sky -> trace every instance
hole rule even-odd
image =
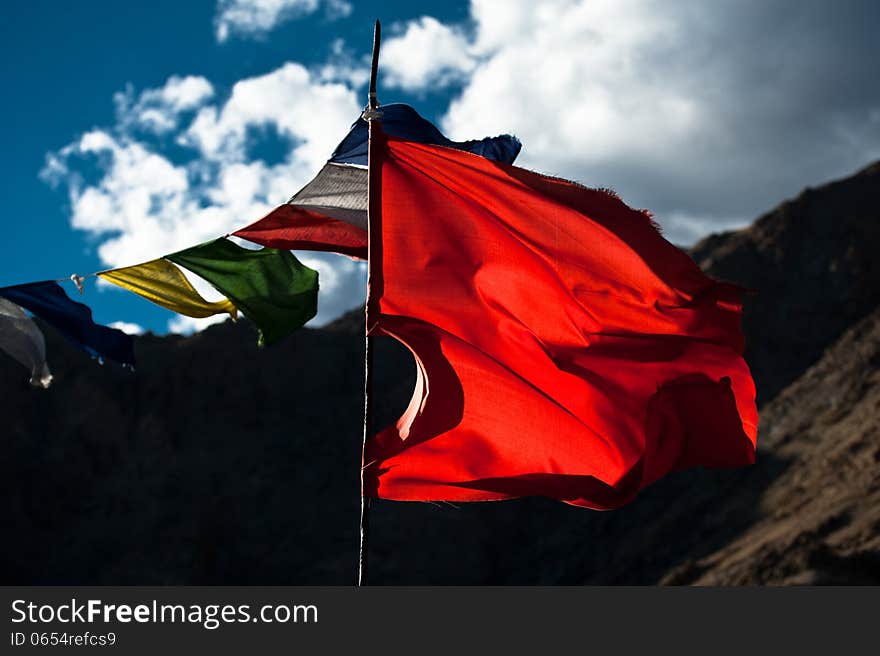
[[[824,1],[722,0],[710,3],[675,0],[486,0],[422,2],[331,0],[187,0],[45,2],[4,2],[0,24],[0,111],[4,241],[0,285],[61,278],[146,261],[244,227],[290,197],[317,172],[364,105],[373,19],[383,21],[379,102],[407,101],[457,141],[511,132],[524,142],[518,165],[592,186],[612,188],[630,205],[651,210],[669,240],[685,246],[710,233],[743,226],[803,188],[850,174],[880,157],[879,4],[870,0]],[[89,282],[82,300],[92,307],[97,321],[136,330],[190,332],[207,324],[170,313],[121,289]],[[340,256],[301,252],[296,255],[322,275],[317,326],[364,302],[364,266]]]

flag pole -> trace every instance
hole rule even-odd
[[[361,467],[360,474],[361,496],[360,533],[358,574],[358,587],[367,585],[370,507],[372,499],[364,495],[364,471],[366,464],[366,445],[372,431],[372,372],[373,360],[372,339],[369,335],[369,327],[365,319],[364,417]],[[369,86],[368,103],[362,116],[369,123],[380,116],[376,91],[376,83],[381,35],[381,27],[378,18],[375,23]],[[367,234],[368,238],[368,268],[369,270],[370,234],[369,204],[368,204]],[[368,273],[367,298],[369,295],[369,275]],[[368,171],[370,165],[368,156]],[[368,305],[368,297],[365,312]]]

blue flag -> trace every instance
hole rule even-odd
[[[459,149],[496,161],[512,164],[521,150],[521,143],[517,138],[510,135],[504,135],[460,142],[451,141],[437,129],[433,124],[422,117],[410,106],[399,102],[380,106],[382,130],[387,134],[404,140]],[[352,126],[348,134],[337,147],[330,159],[334,163],[367,166],[368,140],[368,123],[361,116]]]
[[[128,365],[134,365],[133,341],[131,337],[122,331],[97,324],[93,321],[91,310],[85,305],[72,300],[57,282],[45,281],[0,288],[0,296],[19,305],[55,328],[73,343],[94,356],[110,359]]]

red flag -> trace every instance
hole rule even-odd
[[[360,116],[316,177],[291,197],[287,204],[280,206],[258,221],[238,231],[234,235],[265,246],[280,249],[297,249],[335,252],[366,260],[367,248],[367,188],[368,122]],[[521,144],[515,137],[505,135],[461,142],[452,142],[408,105],[393,103],[382,106],[383,124],[391,134],[417,142],[439,144],[474,153],[493,160],[513,162],[520,150]]]
[[[366,259],[367,251],[367,231],[351,223],[331,217],[325,213],[300,207],[290,204],[285,204],[276,208],[259,220],[248,226],[233,233],[236,236],[267,247],[286,250],[306,250],[334,252],[360,259]]]
[[[616,196],[455,150],[392,139],[375,126],[370,144],[370,291],[367,316],[371,334],[391,335],[406,345],[415,356],[418,371],[415,395],[400,421],[367,441],[365,494],[388,499],[474,501],[538,495],[593,508],[612,508],[631,500],[638,490],[671,471],[696,465],[729,466],[753,463],[757,428],[754,384],[742,356],[739,289],[707,278],[687,255],[661,237],[647,214],[629,208]]]

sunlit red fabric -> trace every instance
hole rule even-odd
[[[742,356],[739,290],[707,278],[687,255],[664,239],[646,214],[629,208],[615,196],[455,150],[394,140],[374,126],[370,149],[370,292],[367,315],[371,333],[390,335],[405,344],[416,357],[418,373],[414,397],[400,421],[367,441],[364,494],[388,499],[474,501],[538,495],[593,508],[613,508],[631,500],[637,491],[669,472],[696,465],[733,466],[753,463],[757,428],[754,384]]]
[[[285,204],[276,208],[268,214],[252,224],[231,234],[267,247],[279,249],[325,251],[338,253],[361,259],[366,259],[367,251],[367,234],[365,230],[349,223],[325,215],[315,211],[302,208],[289,204]]]

